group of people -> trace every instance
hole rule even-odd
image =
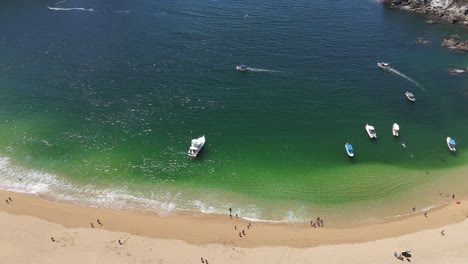
[[[310,224],[312,225],[310,226],[317,227],[324,227],[323,220],[319,217],[315,220],[317,221],[311,220]]]
[[[239,237],[247,236],[246,235],[246,233],[244,229],[241,230],[243,231],[239,231]],[[229,208],[230,216],[231,220],[232,218],[232,208]],[[252,226],[253,225],[249,222],[247,226],[247,227],[249,230]],[[235,230],[238,230],[236,225],[234,226]],[[239,214],[236,214],[236,218],[239,218],[238,215]]]

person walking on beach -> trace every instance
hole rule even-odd
[[[97,219],[97,223],[102,226],[102,222],[101,224],[100,219]]]
[[[201,258],[201,262],[204,263],[205,263],[203,258]]]
[[[9,203],[8,199],[5,199],[6,203],[9,204]]]
[[[416,207],[413,207],[413,212],[417,211],[416,210]]]
[[[241,231],[240,233],[239,231],[239,236],[242,237]]]
[[[238,214],[236,214],[236,218],[238,218]]]
[[[8,199],[11,203],[12,202],[12,198],[10,197],[8,197]]]
[[[232,213],[232,208],[229,208],[229,211],[231,215]]]
[[[246,234],[244,230],[242,230],[242,233],[245,237]]]
[[[445,230],[442,230],[441,233],[443,235],[445,235],[445,232],[444,234]]]
[[[427,212],[426,213],[425,211],[424,216],[427,217]]]
[[[52,236],[51,238],[51,241],[54,242],[55,242],[55,240]]]
[[[455,194],[454,195],[453,193],[452,198],[455,199]]]
[[[94,228],[94,227],[93,223],[90,223],[91,227]]]
[[[237,226],[235,224],[235,230],[237,230]]]
[[[118,241],[119,245],[122,245],[122,243],[120,239]]]

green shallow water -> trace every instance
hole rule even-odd
[[[256,3],[207,1],[179,4],[168,1],[141,1],[130,4],[125,1],[77,1],[60,3],[43,0],[32,4],[27,1],[6,1],[0,5],[0,27],[4,35],[0,42],[0,121],[1,189],[42,194],[87,205],[152,210],[165,214],[178,209],[225,213],[227,207],[239,208],[242,216],[256,219],[298,221],[319,214],[338,224],[343,215],[354,215],[357,222],[403,213],[413,202],[424,207],[443,202],[429,197],[445,190],[467,193],[457,176],[450,176],[453,170],[467,164],[465,143],[468,89],[466,76],[449,76],[447,68],[468,66],[467,55],[439,47],[443,38],[455,33],[466,36],[464,29],[448,25],[427,26],[423,16],[383,8],[378,2],[355,3],[261,1]],[[192,139],[204,134],[208,143],[195,161],[185,155]],[[376,61],[387,61],[407,78],[376,68]],[[445,142],[447,135],[458,141],[456,156],[448,152]],[[379,139],[371,141],[364,130],[365,123],[374,124]],[[352,142],[357,156],[350,160],[343,149],[346,142]],[[250,73],[236,72],[234,66],[246,62],[255,69]],[[392,138],[391,127],[395,121],[401,126],[400,138]],[[405,99],[404,92],[410,90],[416,95],[417,103],[411,104]],[[417,36],[424,36],[433,43],[429,47],[416,44]],[[446,181],[454,183],[437,189],[433,184]]]

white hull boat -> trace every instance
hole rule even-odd
[[[405,92],[405,95],[409,101],[414,102],[416,101],[415,97],[413,96],[415,95],[410,92]]]
[[[455,147],[456,145],[455,140],[449,137],[446,138],[447,145],[450,151],[452,152],[456,152],[456,147]]]
[[[394,123],[392,127],[392,130],[393,136],[398,137],[399,135],[399,125],[396,123]]]
[[[236,66],[236,70],[245,72],[250,71],[251,71],[251,67],[250,67],[246,65],[238,65],[240,66]]]
[[[348,143],[346,143],[345,146],[346,151],[348,156],[351,157],[355,156],[354,155],[354,151],[352,145]]]
[[[382,62],[378,62],[377,65],[379,68],[386,70],[390,70],[390,64],[388,63]]]
[[[205,143],[205,137],[203,134],[203,136],[197,139],[192,139],[190,149],[189,147],[188,155],[191,157],[195,158],[204,145]]]
[[[365,128],[370,138],[377,138],[376,132],[374,127],[367,124],[366,124]]]

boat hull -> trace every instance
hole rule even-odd
[[[394,137],[398,137],[399,135],[399,126],[395,123],[394,125],[393,123],[392,129],[392,133]]]
[[[251,69],[250,67],[246,67],[236,66],[236,70],[244,72],[248,72],[252,70]]]
[[[198,153],[200,152],[203,147],[205,143],[205,136],[203,136],[197,139],[192,139],[192,143],[190,149],[189,147],[188,156],[189,156],[193,158],[197,157]]]
[[[345,149],[348,156],[352,158],[353,156],[354,158],[354,152],[350,152],[348,148],[348,144],[345,144]]]
[[[375,132],[375,130],[372,126],[366,125],[366,127],[365,128],[368,135],[371,139],[377,138],[377,136]],[[373,130],[374,132],[372,133],[371,131]]]
[[[449,137],[447,137],[446,141],[448,148],[451,152],[456,152],[456,147],[451,145],[450,142],[451,138]]]

